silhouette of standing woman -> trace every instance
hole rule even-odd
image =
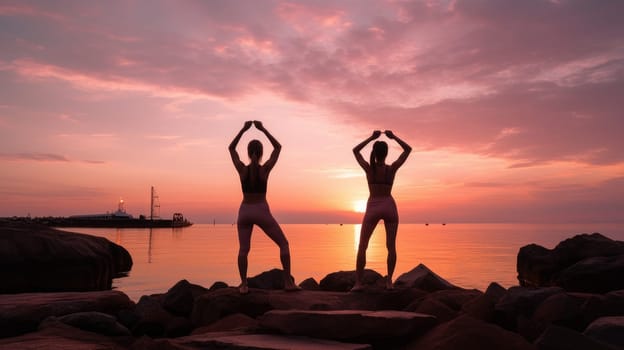
[[[237,223],[239,243],[238,265],[241,282],[239,289],[240,293],[244,294],[248,293],[247,274],[249,249],[253,225],[259,226],[280,248],[280,258],[284,273],[284,285],[286,290],[299,290],[292,280],[290,270],[290,259],[289,244],[280,226],[271,214],[266,198],[267,185],[269,174],[277,162],[281,149],[281,145],[264,127],[260,121],[246,121],[229,146],[229,150],[232,160],[241,180],[243,199],[239,209]],[[263,153],[263,144],[257,140],[250,141],[248,145],[248,154],[250,161],[249,165],[245,165],[240,159],[236,148],[243,133],[250,129],[253,123],[258,130],[264,133],[271,143],[273,150],[269,158],[264,164],[260,164]]]
[[[366,162],[360,152],[368,143],[380,137],[381,131],[375,130],[371,136],[354,147],[353,151],[356,159],[366,174],[369,190],[369,196],[366,209],[361,228],[356,265],[356,281],[352,291],[359,291],[363,289],[362,281],[366,259],[366,252],[370,238],[378,222],[383,219],[386,232],[386,245],[388,250],[387,265],[388,273],[386,283],[386,289],[393,289],[392,277],[396,263],[396,238],[399,220],[396,204],[391,194],[392,187],[397,170],[403,165],[411,151],[411,147],[389,130],[384,131],[387,137],[394,140],[402,147],[403,151],[396,161],[390,165],[385,164],[388,148],[387,142],[381,141],[375,141],[370,156],[370,162]]]

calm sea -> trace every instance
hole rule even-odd
[[[422,263],[452,283],[461,287],[485,290],[490,282],[495,281],[506,287],[516,285],[516,258],[519,248],[530,243],[536,243],[551,249],[562,240],[579,233],[599,232],[613,239],[624,240],[624,224],[429,224],[400,224],[397,241],[398,260],[394,278]],[[236,262],[238,245],[236,227],[232,225],[197,224],[190,227],[175,229],[115,229],[71,228],[66,230],[104,237],[126,248],[133,257],[134,265],[129,277],[114,280],[114,287],[126,293],[135,301],[142,295],[165,292],[181,279],[208,287],[218,280],[234,286],[239,284]],[[297,283],[309,277],[319,281],[329,273],[342,270],[354,270],[360,225],[283,224],[282,227],[290,243],[292,259],[292,273]],[[278,247],[256,227],[252,237],[252,246],[249,258],[249,277],[280,266]],[[367,267],[386,275],[385,231],[380,224],[372,236],[367,255]]]

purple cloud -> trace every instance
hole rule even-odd
[[[121,89],[159,89],[234,99],[268,89],[289,99],[326,107],[347,124],[357,119],[360,124],[399,129],[422,148],[445,148],[511,159],[517,168],[557,160],[568,160],[598,165],[624,162],[622,138],[617,131],[624,129],[618,98],[624,94],[624,27],[619,15],[624,12],[624,3],[616,1],[459,1],[445,2],[377,2],[343,1],[303,2],[255,1],[242,4],[226,1],[170,3],[166,2],[97,4],[77,2],[13,2],[0,7],[2,24],[0,64],[1,70],[67,80],[79,85],[97,81]]]

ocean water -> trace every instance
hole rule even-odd
[[[559,242],[576,234],[599,232],[613,239],[624,240],[624,224],[429,224],[400,224],[397,240],[398,259],[394,278],[422,263],[450,282],[461,287],[485,290],[490,282],[496,281],[505,287],[517,285],[516,259],[519,248],[533,242],[552,249]],[[104,237],[126,248],[132,256],[134,265],[128,277],[115,279],[113,285],[136,301],[143,295],[165,292],[181,279],[208,287],[218,280],[235,287],[240,282],[236,263],[238,246],[236,225],[196,224],[185,228],[130,229],[70,228],[66,230]],[[292,262],[292,273],[298,283],[310,276],[319,281],[329,273],[344,270],[354,270],[360,225],[284,224],[282,227],[290,243]],[[280,268],[279,249],[259,228],[254,228],[249,263],[249,277],[274,268]],[[367,267],[386,275],[386,261],[385,232],[383,225],[379,225],[373,235],[367,253]]]

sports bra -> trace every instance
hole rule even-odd
[[[259,169],[260,168],[256,169],[256,173],[254,177],[251,176],[252,170],[251,165],[248,165],[246,175],[244,179],[241,179],[241,184],[243,193],[261,193],[266,194],[267,188],[267,179],[262,179],[259,175]]]

